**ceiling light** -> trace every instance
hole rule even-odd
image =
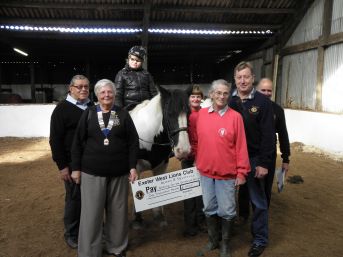
[[[0,24],[0,29],[3,30],[28,31],[36,31],[41,33],[55,31],[53,32],[68,33],[73,33],[98,34],[120,34],[125,33],[129,34],[140,33],[144,30],[138,27],[129,28],[113,27],[63,27],[45,26],[23,25],[12,25]],[[178,28],[174,29],[170,28],[149,28],[148,31],[150,33],[157,34],[172,34],[195,35],[249,35],[256,34],[269,35],[274,33],[270,30],[208,30],[192,29]]]
[[[27,56],[29,55],[25,52],[17,48],[13,48],[13,50],[25,56]]]

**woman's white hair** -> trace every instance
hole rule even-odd
[[[228,87],[229,91],[231,90],[231,84],[225,80],[223,79],[217,79],[219,80],[214,80],[211,84],[211,86],[209,90],[209,95],[211,95],[211,93],[212,93],[217,89],[219,85],[223,85],[227,87]]]
[[[114,94],[116,93],[116,91],[115,84],[110,80],[106,79],[102,79],[100,80],[95,84],[94,88],[94,92],[97,97],[98,97],[98,94],[102,87],[107,86],[111,86]]]

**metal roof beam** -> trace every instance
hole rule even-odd
[[[162,11],[183,12],[208,13],[212,13],[233,14],[288,14],[295,13],[296,10],[291,8],[287,9],[285,8],[225,8],[203,7],[186,7],[188,6],[180,7],[162,7],[156,6],[152,9],[155,11]]]
[[[85,3],[81,3],[83,4],[77,3],[33,3],[30,1],[14,1],[9,0],[5,1],[1,1],[0,6],[0,7],[15,8],[39,8],[58,9],[68,9],[89,10],[87,9],[95,10],[93,9],[102,10],[116,10],[120,11],[125,10],[139,10],[143,11],[144,9],[144,5],[142,4],[136,4],[132,5],[128,4],[105,4]]]
[[[3,0],[0,5],[1,7],[16,8],[38,8],[61,9],[72,9],[85,10],[89,9],[94,10],[94,9],[101,10],[116,10],[120,11],[125,10],[144,10],[144,4],[105,4],[85,3],[81,4],[77,3],[33,3],[30,1],[15,1]],[[152,11],[183,12],[206,13],[241,14],[291,14],[296,12],[296,9],[292,8],[234,8],[198,7],[182,6],[178,7],[172,6],[160,6],[156,5],[152,7]]]
[[[58,26],[77,26],[90,27],[99,26],[104,27],[109,26],[129,28],[134,27],[142,27],[142,21],[116,21],[104,20],[100,21],[88,20],[71,20],[49,19],[1,19],[1,24],[15,25],[19,25]],[[241,24],[207,23],[199,23],[177,22],[150,22],[150,28],[156,28],[165,29],[169,28],[174,29],[186,29],[209,30],[277,30],[281,28],[281,25],[277,24],[260,24],[256,23],[252,24]]]

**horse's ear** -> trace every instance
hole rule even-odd
[[[165,96],[169,96],[170,94],[168,90],[159,85],[157,85],[157,87],[163,99],[164,97]]]
[[[186,90],[187,95],[190,96],[192,93],[193,89],[193,85],[189,85]]]

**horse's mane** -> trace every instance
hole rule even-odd
[[[140,138],[141,138],[140,143],[141,147],[150,150],[151,148],[151,143],[148,142],[153,142],[154,137],[160,134],[163,130],[166,124],[162,124],[163,122],[163,116],[165,115],[176,118],[182,113],[189,114],[189,104],[188,95],[186,91],[180,89],[176,89],[170,90],[164,90],[150,100],[147,100],[137,105],[134,109],[129,112],[135,124],[138,133]]]
[[[161,98],[161,102],[163,110],[165,106],[168,105],[168,114],[180,114],[181,112],[188,113],[190,109],[189,108],[189,101],[187,93],[183,90],[179,89],[172,89],[174,90],[169,90],[170,95],[166,98]]]

